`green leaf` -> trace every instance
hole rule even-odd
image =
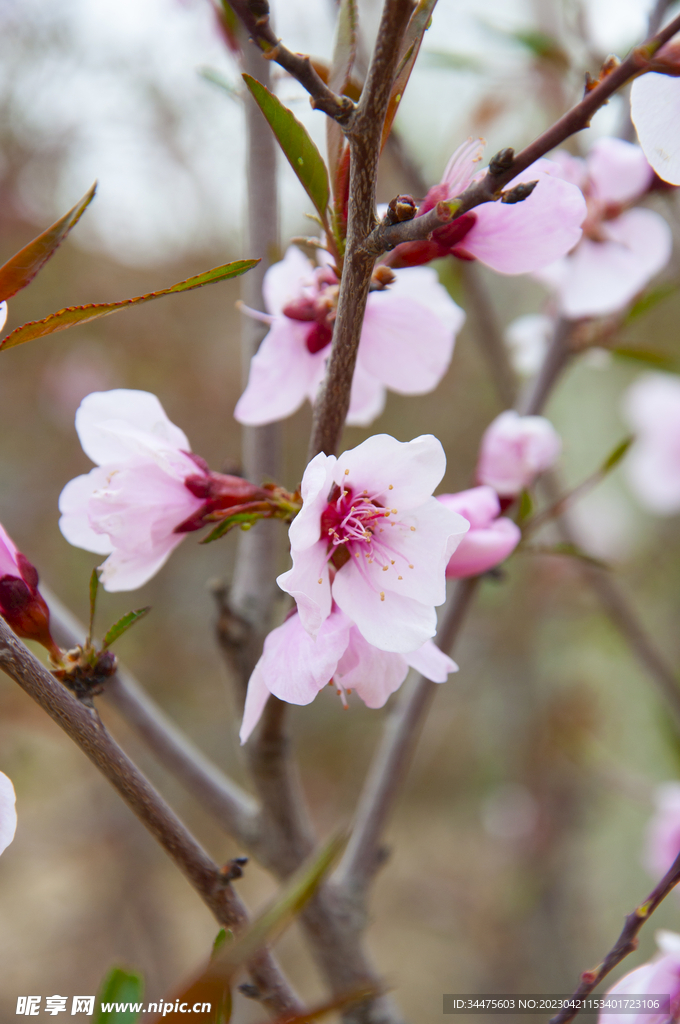
[[[666,282],[646,292],[632,305],[624,319],[624,324],[630,323],[653,308],[658,304],[678,291],[678,285],[671,282]]]
[[[89,601],[90,611],[89,626],[87,638],[87,644],[90,644],[92,638],[96,605],[99,583],[99,576],[102,568],[98,567],[93,570],[90,578],[89,591]]]
[[[109,629],[104,638],[102,649],[106,649],[130,628],[141,619],[147,615],[150,610],[150,605],[141,609],[132,611],[128,613],[119,620]]]
[[[519,501],[518,520],[521,523],[529,519],[533,511],[534,503],[531,495],[529,491],[525,489],[521,493]]]
[[[199,542],[202,544],[210,543],[220,538],[230,531],[234,527],[239,526],[243,529],[248,529],[256,522],[264,517],[263,513],[253,512],[248,512],[244,513],[237,513],[220,521],[218,525],[204,538]]]
[[[213,943],[212,952],[211,956],[214,957],[223,946],[228,942],[232,942],[234,938],[233,933],[229,930],[222,928],[218,933]]]
[[[484,71],[484,65],[479,59],[460,52],[428,48],[422,51],[420,58],[420,66],[425,68],[460,71],[468,71],[480,73]]]
[[[391,92],[382,133],[381,148],[385,145],[418,54],[426,31],[429,27],[431,19],[437,0],[419,0],[407,27],[402,46],[402,54]]]
[[[204,66],[199,69],[199,74],[203,79],[220,88],[233,100],[238,103],[242,101],[242,96],[236,86],[217,70],[208,66]]]
[[[243,73],[243,78],[250,92],[272,129],[285,155],[316,209],[324,225],[327,225],[327,210],[330,193],[328,173],[321,155],[305,128],[288,108],[262,84],[250,75]]]
[[[535,545],[527,546],[522,549],[527,552],[535,554],[562,556],[572,557],[585,562],[595,567],[609,570],[610,566],[605,562],[590,555],[574,544],[567,542],[559,542],[553,545]]]
[[[96,190],[96,182],[80,201],[60,219],[16,254],[0,268],[0,301],[6,300],[28,285],[57,249],[77,222],[93,198]]]
[[[191,290],[213,283],[238,276],[248,271],[259,263],[259,259],[237,261],[217,267],[165,289],[112,303],[101,303],[65,308],[41,320],[27,323],[15,329],[0,342],[0,351],[14,347],[24,343],[56,332],[65,330],[75,325],[92,321],[111,314],[128,307],[145,303],[159,297]]]
[[[114,967],[104,980],[96,1000],[96,1010],[93,1024],[135,1024],[140,1015],[144,988],[142,976],[136,972]],[[139,1004],[140,1010],[116,1009],[104,1011],[101,1004]]]
[[[674,359],[666,354],[658,352],[652,350],[617,346],[609,350],[617,357],[657,369],[666,370],[670,372],[677,372],[678,368]]]
[[[608,456],[603,463],[600,470],[601,475],[604,476],[613,470],[623,458],[634,441],[634,437],[631,435],[619,443]]]

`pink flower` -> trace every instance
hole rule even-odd
[[[105,590],[114,591],[135,589],[149,580],[159,570],[186,533],[204,526],[204,515],[216,509],[232,507],[258,498],[263,492],[243,479],[212,473],[201,458],[192,454],[185,434],[168,419],[158,399],[149,392],[120,389],[93,393],[84,399],[76,414],[76,429],[85,452],[98,467],[68,483],[60,495],[60,530],[71,544],[101,554],[108,554],[101,577]]]
[[[502,413],[492,422],[483,435],[476,473],[478,482],[492,487],[502,498],[512,498],[531,485],[538,475],[554,464],[561,451],[561,439],[549,421],[541,416],[521,416],[515,411],[509,410]]]
[[[645,866],[652,876],[658,880],[666,874],[680,852],[680,783],[672,782],[658,786],[655,795],[655,812],[647,827],[645,843],[644,860]]]
[[[437,386],[450,364],[456,335],[466,317],[439,282],[435,270],[423,268],[399,273],[387,288],[370,291],[352,387],[348,424],[369,425],[384,408],[386,388],[401,394],[426,394]],[[308,399],[313,403],[325,372],[332,333],[338,289],[337,276],[328,264],[315,268],[295,246],[288,249],[284,260],[267,270],[263,288],[270,329],[251,364],[248,384],[235,409],[236,420],[253,426],[289,417]]]
[[[604,997],[635,995],[643,997],[650,995],[670,995],[670,1006],[658,1011],[643,1010],[636,1014],[605,1011],[599,1016],[599,1024],[661,1024],[674,1019],[680,1007],[680,935],[664,930],[656,931],[656,941],[661,953],[651,961],[626,974],[609,989]]]
[[[669,260],[672,247],[671,231],[663,217],[651,210],[627,207],[647,192],[654,173],[640,147],[616,138],[604,138],[596,142],[585,161],[560,152],[554,155],[566,179],[580,186],[587,199],[588,216],[583,226],[583,238],[571,254],[537,272],[537,278],[556,291],[560,312],[571,318],[607,315],[624,307]]]
[[[34,640],[42,644],[54,655],[58,657],[59,651],[50,634],[49,623],[49,610],[38,590],[39,579],[37,570],[18,549],[0,524],[0,614],[19,637]],[[2,797],[0,793],[0,812],[2,807]]]
[[[303,506],[289,529],[293,567],[277,579],[281,588],[295,598],[303,627],[314,637],[330,615],[333,602],[352,620],[366,641],[384,651],[406,653],[416,650],[436,634],[436,606],[445,601],[445,570],[450,558],[468,527],[468,523],[431,496],[444,473],[446,460],[440,441],[429,434],[403,444],[385,434],[374,436],[337,458],[320,453],[307,465],[301,487]]]
[[[444,682],[450,672],[457,671],[456,664],[429,640],[418,650],[404,654],[384,651],[368,643],[354,623],[335,605],[314,638],[305,629],[298,614],[294,613],[279,627],[271,632],[265,641],[263,653],[252,674],[249,682],[240,734],[241,742],[245,743],[258,721],[270,693],[291,704],[308,705],[327,684],[334,685],[343,698],[354,690],[369,708],[380,708],[404,681],[410,667],[414,667],[434,682]]]
[[[15,835],[17,824],[17,817],[15,805],[16,800],[14,788],[9,778],[0,771],[0,855],[9,846]]]
[[[500,501],[495,490],[488,486],[479,486],[462,492],[440,495],[436,497],[445,507],[462,515],[470,524],[470,530],[463,538],[450,560],[446,570],[447,577],[461,578],[484,573],[506,559],[521,540],[521,531],[513,521],[500,515]]]
[[[517,274],[535,271],[562,256],[575,246],[581,237],[581,225],[586,215],[585,201],[579,189],[564,179],[557,165],[541,158],[507,185],[507,191],[520,183],[539,182],[530,196],[519,203],[490,202],[482,204],[443,227],[436,229],[428,241],[403,243],[396,248],[389,261],[391,266],[412,266],[450,254],[465,259],[477,259],[502,274]],[[418,213],[420,217],[442,201],[451,200],[465,190],[479,175],[475,167],[482,159],[483,141],[470,139],[455,151],[440,183],[430,189]]]
[[[623,415],[634,431],[636,439],[626,459],[625,466],[630,484],[642,504],[655,513],[667,515],[680,511],[680,381],[673,375],[657,373],[648,373],[639,378],[627,391],[623,401]]]
[[[631,91],[631,116],[636,128],[641,147],[653,169],[662,179],[675,185],[680,185],[680,141],[677,128],[680,117],[680,79],[663,74],[648,73],[634,80]]]

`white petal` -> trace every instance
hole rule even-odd
[[[648,189],[653,177],[653,171],[640,147],[621,139],[606,137],[595,142],[587,157],[588,173],[596,198],[606,203],[627,203],[640,196]]]
[[[103,564],[100,579],[104,589],[110,592],[127,591],[137,589],[150,580],[166,562],[173,551],[187,535],[183,534],[171,534],[160,541],[146,552],[126,552],[116,548]]]
[[[357,628],[353,627],[350,634],[347,656],[341,659],[335,677],[345,690],[355,690],[367,706],[373,709],[383,707],[389,696],[401,686],[408,672],[408,665],[403,655],[380,650],[366,641]]]
[[[263,285],[263,295],[267,311],[272,314],[279,315],[286,304],[298,298],[306,283],[313,280],[313,266],[297,246],[289,246],[283,260],[271,266],[265,273]]]
[[[15,835],[17,825],[16,800],[13,784],[7,776],[0,772],[0,854],[4,851],[12,841]]]
[[[73,545],[100,554],[110,554],[114,548],[108,536],[93,529],[90,523],[88,508],[89,501],[95,491],[105,485],[107,478],[107,472],[98,467],[86,474],[73,479],[62,490],[59,500],[59,509],[62,514],[58,525],[65,539]]]
[[[446,681],[450,673],[458,671],[458,665],[431,641],[427,641],[422,647],[415,651],[408,653],[404,656],[408,664],[426,678],[436,683],[442,683]]]
[[[109,464],[127,460],[130,456],[130,444],[127,434],[122,435],[119,428],[124,425],[147,436],[147,444],[154,448],[190,451],[190,446],[185,434],[169,420],[156,396],[148,392],[128,389],[117,389],[106,392],[94,392],[83,400],[76,414],[76,427],[83,449],[90,459],[98,465]]]
[[[631,116],[636,128],[641,146],[649,163],[662,179],[676,185],[680,185],[680,134],[677,129],[680,118],[680,79],[657,73],[647,73],[636,79],[631,87]]]
[[[382,383],[364,368],[361,361],[362,353],[360,349],[352,381],[350,401],[350,405],[346,421],[347,425],[354,426],[368,426],[381,414],[385,406],[386,390]]]
[[[270,694],[265,682],[264,676],[260,666],[261,658],[256,665],[249,680],[245,703],[243,718],[239,734],[241,744],[245,743],[258,723]]]
[[[292,568],[278,577],[277,582],[280,588],[291,595],[296,600],[301,623],[311,636],[316,636],[322,624],[331,613],[331,590],[326,549],[326,543],[322,541],[300,550],[292,550],[294,563]]]
[[[323,687],[332,679],[339,661],[347,646],[351,622],[338,610],[334,610],[322,624],[315,639],[305,629],[298,614],[294,614],[279,627],[271,632],[265,640],[264,651],[259,664],[269,691],[283,701],[299,705],[309,704]]]
[[[334,474],[336,482],[352,488],[353,492],[361,494],[365,489],[387,507],[397,507],[399,511],[412,509],[423,504],[431,495],[443,476],[446,468],[446,457],[440,442],[432,435],[423,435],[409,442],[400,442],[386,434],[378,434],[369,438],[356,447],[342,454],[338,459]]]
[[[275,320],[251,362],[247,387],[236,405],[234,415],[238,422],[249,425],[260,425],[287,418],[301,406],[312,389],[317,377],[321,353],[311,354],[304,344],[311,325],[282,316]]]
[[[0,331],[4,328],[7,318],[8,312],[8,308],[7,303],[8,302],[4,301],[0,303]]]

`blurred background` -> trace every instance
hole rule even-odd
[[[516,555],[483,590],[455,654],[462,671],[442,687],[388,835],[392,854],[376,885],[368,942],[410,1021],[439,1022],[443,992],[564,992],[611,947],[624,917],[652,886],[641,864],[644,825],[652,813],[654,786],[679,775],[680,744],[652,685],[585,587],[575,558]],[[0,0],[0,263],[10,256],[100,180],[97,198],[61,250],[30,287],[10,302],[9,329],[65,306],[143,294],[249,253],[243,249],[244,141],[238,70],[226,51],[210,0]],[[18,994],[91,994],[113,963],[144,971],[148,998],[158,998],[203,962],[217,928],[209,912],[84,756],[9,679],[0,678],[0,767],[17,786],[18,836],[0,860],[0,1015],[13,1019]],[[70,547],[57,529],[57,498],[66,481],[90,468],[72,427],[75,410],[86,393],[120,386],[152,390],[214,469],[239,465],[240,431],[231,414],[240,392],[238,282],[229,282],[139,308],[14,350],[0,358],[0,519],[49,586],[82,618],[86,616],[88,579],[98,557]],[[486,136],[489,154],[504,145],[519,148],[581,96],[584,72],[644,37],[649,11],[645,0],[440,0],[397,122],[405,161],[386,153],[380,200],[411,189],[414,170],[428,186],[439,180],[450,153],[470,134]],[[158,702],[208,754],[245,783],[236,737],[239,722],[214,634],[216,612],[208,581],[230,577],[237,537],[203,548],[191,534],[157,577],[135,595],[102,595],[98,613],[101,629],[134,606],[153,605],[149,617],[120,642],[118,654]],[[578,508],[578,522],[592,553],[611,562],[668,660],[680,664],[680,521],[644,514],[617,471]],[[443,491],[469,487],[481,433],[500,408],[470,323],[460,334],[451,369],[435,394],[413,399],[389,394],[386,411],[370,432],[388,432],[403,440],[428,431],[441,438],[449,458]],[[306,786],[322,833],[350,813],[386,713],[353,702],[347,713],[329,691],[291,714]],[[642,367],[605,356],[575,362],[549,404],[548,414],[564,438],[563,474],[573,484],[592,472],[627,432],[618,412],[620,395]],[[241,852],[159,767],[101,699],[105,722],[220,863]],[[332,0],[273,3],[277,30],[290,47],[329,57],[335,8]],[[621,343],[665,354],[680,367],[678,290],[624,331]],[[481,269],[500,326],[542,307],[546,293],[530,279],[501,277]],[[286,486],[295,487],[303,470],[311,414],[307,407],[284,424]],[[282,158],[282,237],[309,231],[307,198]],[[280,943],[281,960],[310,1000],[323,991],[295,927]],[[294,82],[280,74],[278,92],[323,147],[324,125]],[[660,910],[624,969],[650,958],[655,925],[680,931],[680,904],[672,896]],[[590,138],[626,129],[626,97],[621,95],[594,117]],[[250,864],[238,888],[251,907],[261,906],[275,886],[260,868]],[[368,54],[379,11],[377,0],[361,2],[363,51]],[[678,201],[670,190],[649,200],[679,234]],[[467,306],[461,264],[438,267],[457,302]],[[260,1022],[263,1011],[243,1001],[235,1021]],[[677,284],[680,247],[663,278]],[[348,428],[344,446],[354,446],[369,432]]]

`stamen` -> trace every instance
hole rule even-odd
[[[385,592],[380,592],[380,600],[383,601],[385,600]]]

